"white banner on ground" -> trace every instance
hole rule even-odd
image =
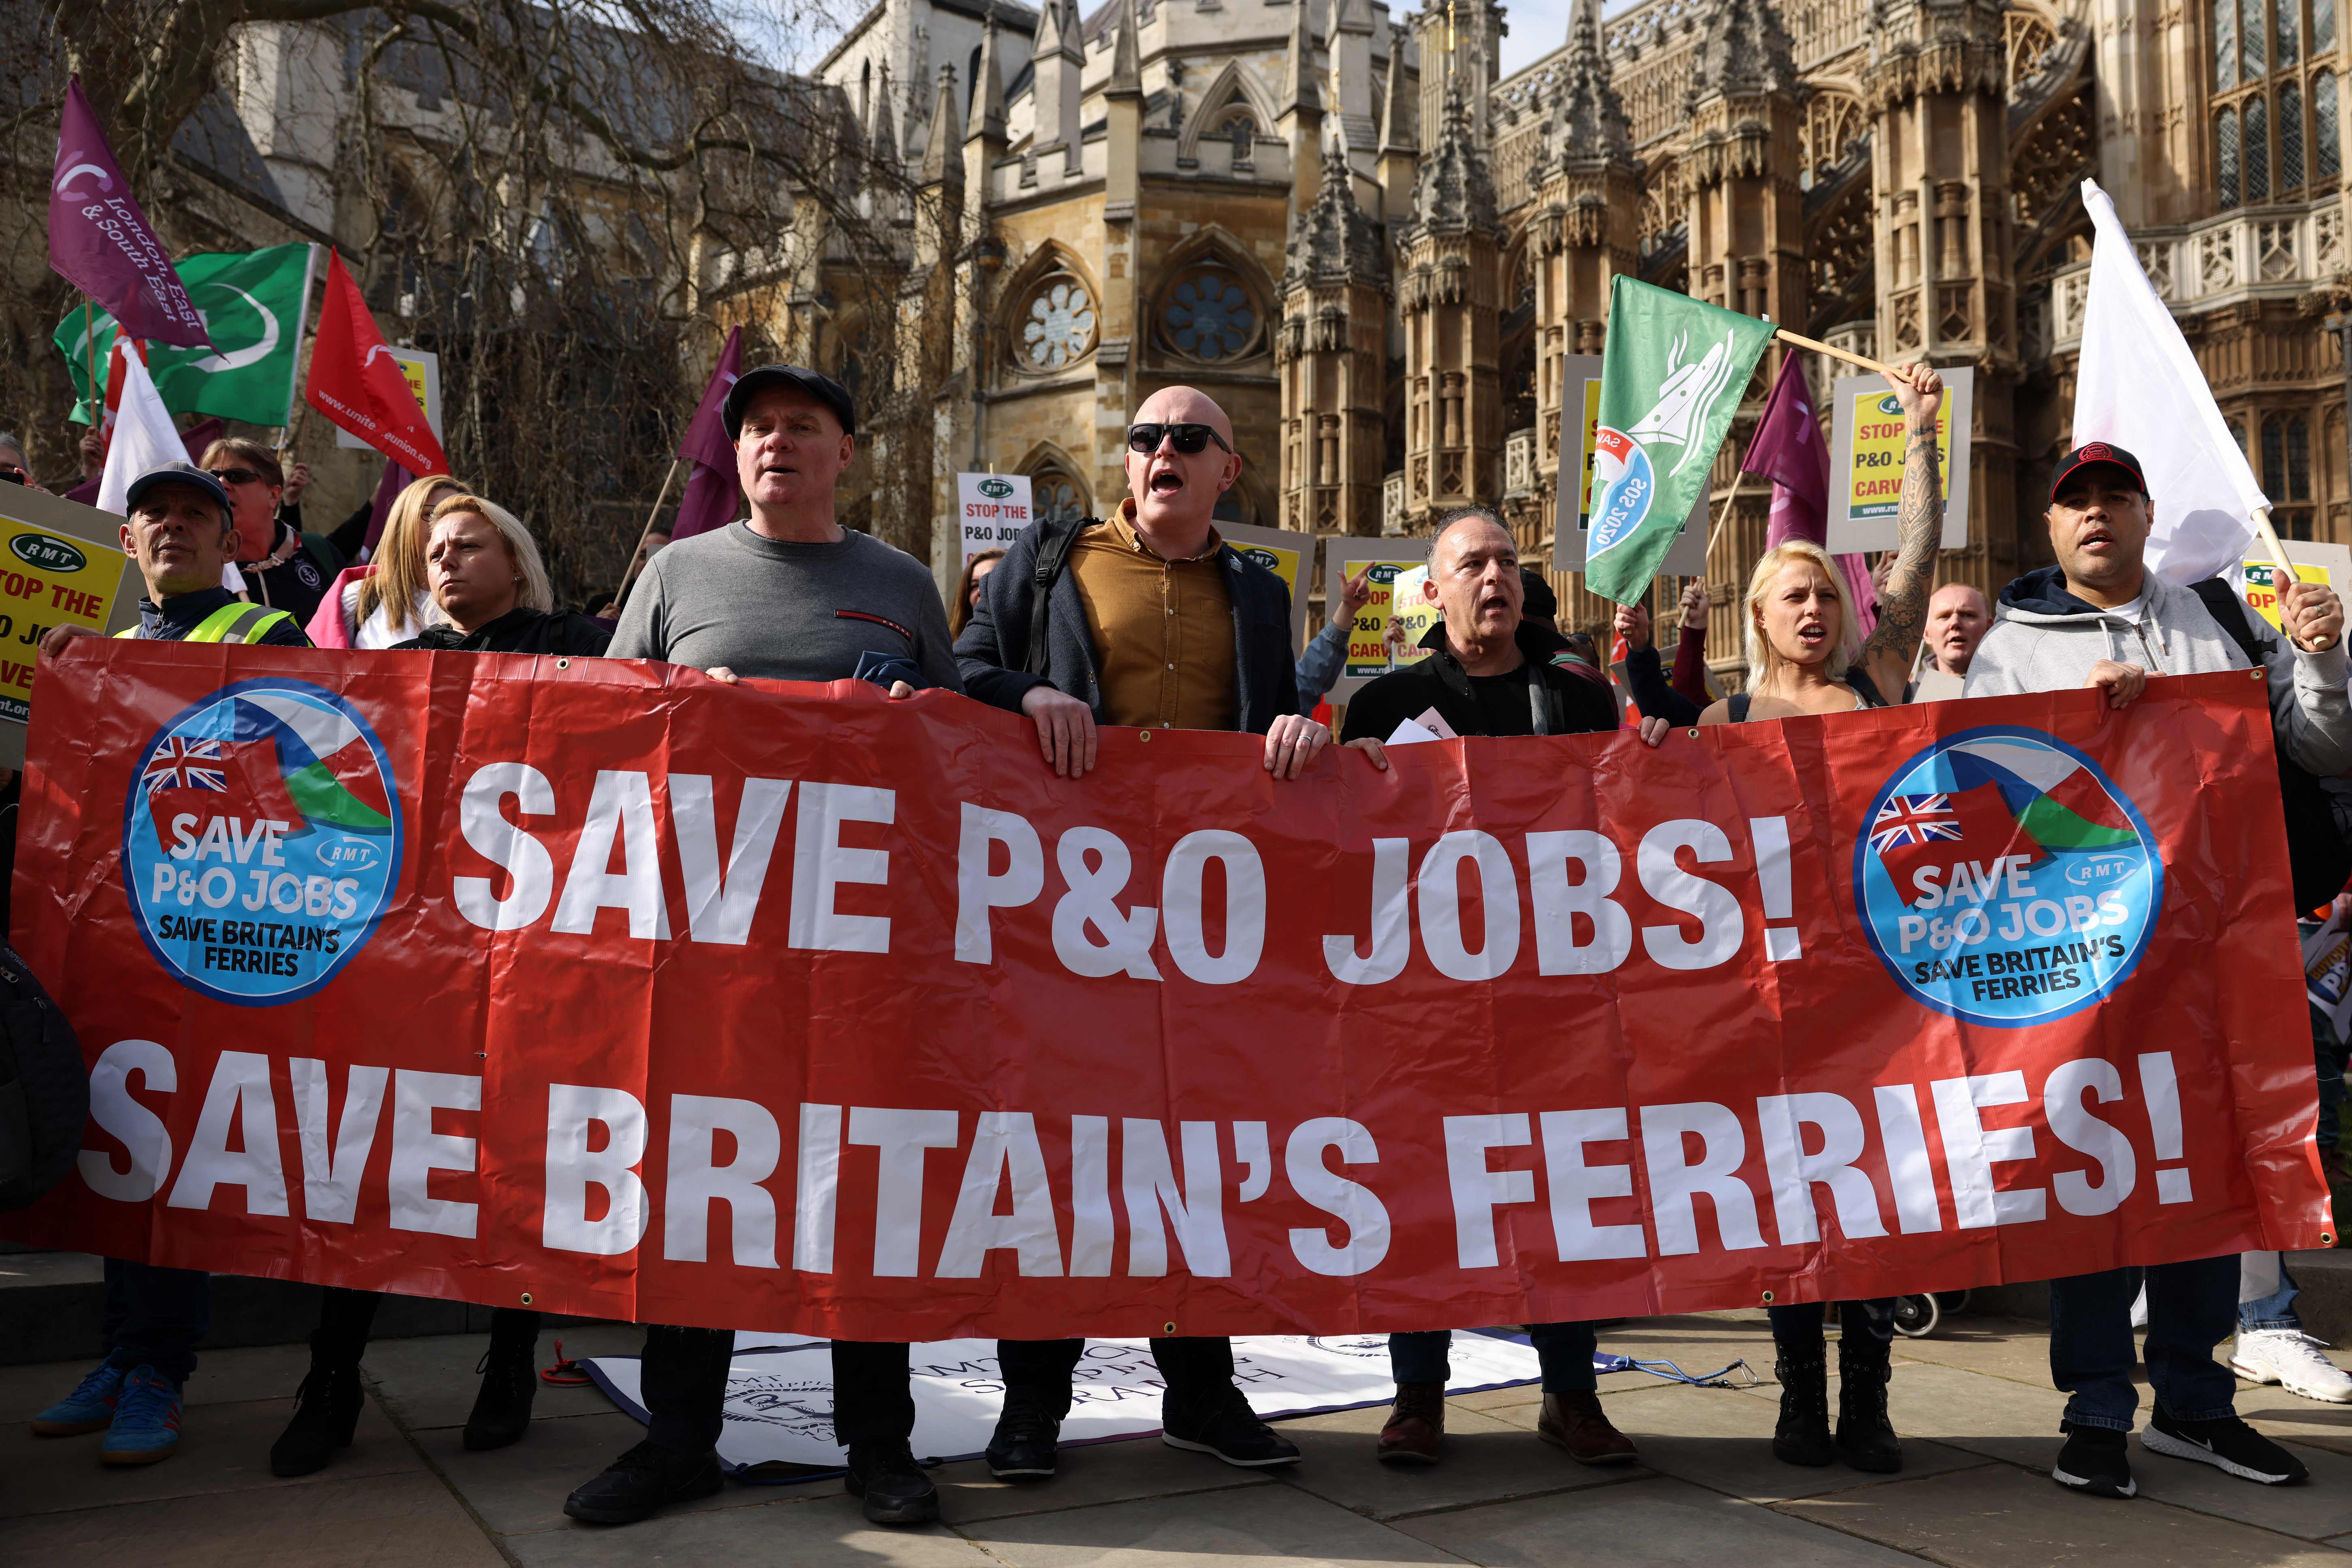
[[[810,1479],[802,1467],[839,1469],[845,1451],[834,1442],[830,1342],[799,1335],[740,1333],[730,1373],[719,1458],[729,1471],[785,1481]],[[1385,1334],[1307,1337],[1244,1337],[1234,1340],[1234,1375],[1256,1414],[1267,1420],[1387,1403],[1395,1395]],[[910,1359],[916,1424],[911,1445],[919,1458],[969,1459],[984,1450],[1002,1408],[995,1341],[971,1339],[913,1345]],[[1147,1340],[1089,1340],[1073,1378],[1073,1407],[1060,1432],[1063,1447],[1150,1436],[1160,1430],[1161,1384]],[[1450,1394],[1531,1383],[1540,1376],[1536,1352],[1528,1344],[1476,1331],[1457,1331],[1450,1345]],[[625,1412],[644,1422],[637,1358],[604,1356],[583,1363],[599,1386]]]
[[[985,473],[959,473],[957,479],[962,548],[958,571],[975,554],[987,549],[1007,549],[1034,519],[1032,481],[1028,476]]]

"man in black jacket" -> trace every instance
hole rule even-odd
[[[1111,519],[1033,526],[1013,543],[955,648],[967,694],[1034,719],[1044,757],[1062,776],[1079,777],[1097,761],[1097,724],[1242,731],[1266,736],[1264,766],[1277,778],[1297,778],[1330,740],[1328,729],[1297,712],[1288,593],[1277,576],[1223,544],[1212,521],[1217,499],[1237,480],[1241,468],[1229,421],[1214,402],[1195,389],[1172,386],[1147,398],[1129,430],[1125,467],[1130,492]],[[1247,1468],[1295,1464],[1300,1451],[1257,1419],[1235,1383],[1229,1339],[1165,1337],[1151,1342],[1163,1383],[1163,1441]],[[985,1458],[997,1479],[1035,1480],[1052,1476],[1083,1339],[998,1342],[1005,1405]]]
[[[1374,679],[1349,704],[1343,727],[1347,743],[1379,756],[1382,742],[1402,723],[1434,710],[1454,733],[1464,737],[1549,735],[1613,731],[1620,721],[1609,689],[1552,659],[1565,646],[1559,635],[1523,619],[1525,588],[1511,532],[1490,510],[1461,508],[1443,520],[1432,544],[1426,592],[1444,616],[1423,640],[1428,658]],[[1587,1322],[1530,1325],[1543,1371],[1543,1402],[1538,1434],[1584,1465],[1631,1464],[1636,1447],[1609,1422],[1595,1391],[1593,1328]],[[1391,1359],[1399,1394],[1377,1444],[1378,1458],[1393,1465],[1435,1462],[1443,1441],[1448,1332],[1436,1331],[1390,1335]]]
[[[1619,727],[1614,700],[1607,688],[1553,660],[1566,647],[1560,636],[1523,618],[1524,586],[1511,534],[1491,510],[1475,506],[1459,509],[1443,520],[1432,544],[1427,593],[1444,610],[1444,619],[1422,641],[1430,657],[1380,677],[1358,692],[1345,713],[1343,741],[1382,742],[1403,722],[1433,709],[1458,736],[1516,736],[1602,731]]]

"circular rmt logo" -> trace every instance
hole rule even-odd
[[[303,998],[325,985],[370,937],[397,883],[403,842],[397,793],[384,749],[364,720],[340,697],[303,681],[267,678],[230,685],[173,717],[148,742],[126,807],[121,858],[127,892],[143,939],[157,959],[185,984],[215,999],[247,1005],[272,1005]]]
[[[1908,760],[1876,795],[1858,834],[1853,873],[1856,902],[1875,953],[1909,994],[1926,1005],[1970,1023],[2017,1028],[2060,1019],[2100,999],[2129,975],[2146,951],[2162,902],[2164,871],[2147,825],[2129,798],[2085,755],[2035,730],[1997,725],[1949,736]]]

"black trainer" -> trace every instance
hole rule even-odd
[[[917,1524],[936,1521],[940,1513],[937,1486],[914,1459],[908,1443],[875,1440],[850,1444],[845,1486],[849,1494],[863,1500],[865,1516],[872,1522],[887,1524]]]
[[[1059,1422],[1045,1415],[1032,1402],[1008,1390],[1005,1405],[983,1456],[992,1477],[1002,1480],[1026,1481],[1052,1478],[1056,1472]]]
[[[1233,1466],[1244,1468],[1268,1468],[1297,1463],[1302,1456],[1298,1447],[1280,1436],[1255,1415],[1239,1388],[1228,1384],[1223,1396],[1204,1408],[1188,1409],[1170,1402],[1163,1409],[1163,1443],[1171,1447],[1210,1454]]]
[[[723,1479],[715,1450],[688,1455],[645,1440],[625,1452],[602,1473],[570,1494],[563,1506],[564,1514],[590,1524],[623,1524],[641,1521],[668,1505],[714,1495],[721,1489]]]
[[[509,1446],[520,1440],[530,1430],[532,1404],[540,1380],[535,1370],[533,1342],[502,1343],[494,1339],[477,1368],[482,1379],[478,1396],[463,1429],[462,1445],[467,1451],[487,1451]]]
[[[2308,1480],[2308,1468],[2284,1448],[2268,1439],[2235,1415],[2209,1420],[2189,1421],[2173,1418],[2159,1403],[2155,1408],[2148,1426],[2141,1432],[2142,1446],[2156,1453],[2211,1465],[2239,1478],[2267,1485],[2298,1484]]]
[[[2120,1499],[2135,1497],[2137,1488],[2131,1473],[2125,1433],[2110,1428],[2083,1426],[2062,1421],[2062,1429],[2068,1436],[2052,1472],[2053,1479],[2063,1487],[2092,1495]]]

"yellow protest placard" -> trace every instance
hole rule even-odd
[[[1906,423],[1899,401],[1890,393],[1862,392],[1848,395],[1853,398],[1853,455],[1848,471],[1850,519],[1860,521],[1894,517],[1897,510],[1906,451]],[[1939,471],[1948,480],[1949,473],[1952,400],[1948,397],[1938,414],[1937,442]]]
[[[1355,616],[1342,675],[1368,679],[1423,658],[1428,651],[1416,647],[1417,637],[1411,617],[1400,619],[1395,640],[1390,637],[1391,623],[1400,606],[1395,596],[1398,579],[1424,566],[1425,556],[1371,561],[1369,584],[1371,595]],[[1425,569],[1417,580],[1425,580]]]
[[[2277,586],[2277,566],[2270,561],[2248,559],[2243,562],[2243,592],[2246,604],[2263,616],[2274,630],[2283,630]],[[2334,577],[2328,566],[2293,561],[2297,577],[2304,582],[2331,584]]]
[[[1219,533],[1237,552],[1273,572],[1283,582],[1290,595],[1294,649],[1303,652],[1307,632],[1307,585],[1317,542],[1312,534],[1222,521],[1216,524]]]
[[[31,709],[38,641],[50,627],[70,622],[108,633],[137,622],[138,579],[120,544],[121,518],[21,486],[0,485],[0,766],[21,766]]]

